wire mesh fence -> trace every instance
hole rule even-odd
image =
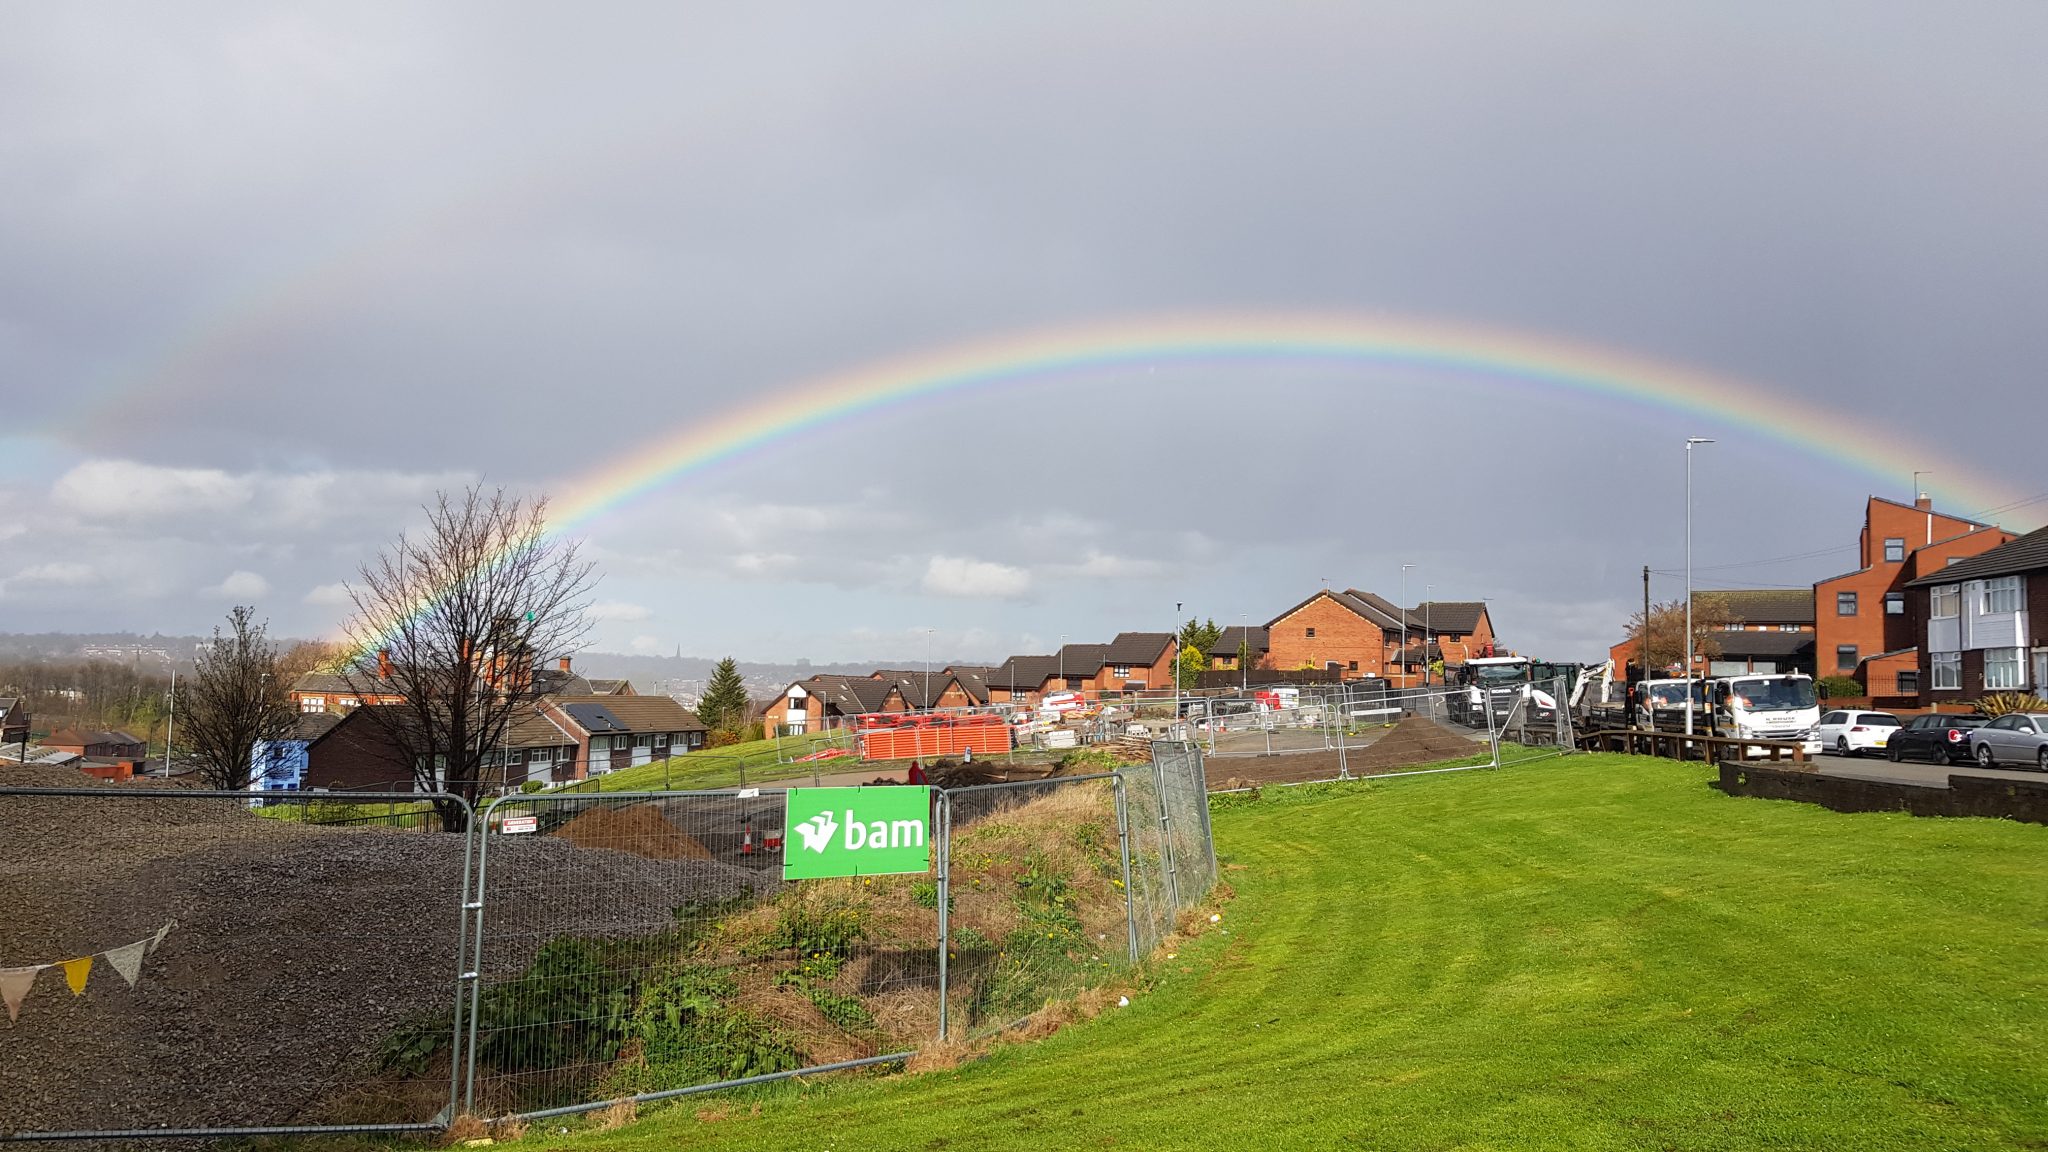
[[[457,832],[441,832],[436,795],[226,793],[100,788],[0,790],[0,873],[18,897],[0,933],[0,979],[13,1020],[0,1076],[0,1139],[432,1131],[461,1114],[539,1116],[901,1057],[934,1038],[971,1036],[1008,1023],[1138,961],[1215,882],[1199,748],[1156,744],[1153,761],[1098,774],[939,790],[882,789],[928,810],[912,839],[928,853],[922,871],[785,881],[787,793],[754,788],[634,793],[541,793],[500,797]]]
[[[357,795],[345,814],[315,812],[323,797],[184,789],[0,788],[0,884],[9,900],[0,922],[0,983],[10,1018],[0,1068],[0,1133],[10,1140],[91,1139],[106,1141],[182,1134],[255,1135],[278,1129],[383,1132],[428,1131],[448,1122],[458,1081],[453,1016],[459,997],[471,836],[411,834],[423,799],[463,805],[455,796]]]

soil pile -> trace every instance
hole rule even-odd
[[[455,996],[465,837],[434,832],[310,826],[258,816],[237,801],[184,799],[168,788],[162,798],[0,796],[0,968],[65,961],[143,939],[171,920],[175,928],[145,959],[132,989],[102,957],[91,970],[83,995],[72,995],[59,968],[39,972],[12,1026],[0,1024],[9,1059],[0,1062],[0,1131],[254,1124],[347,1119],[312,1113],[316,1103],[360,1082],[395,1029],[450,1010]],[[583,847],[558,836],[493,836],[489,846],[484,973],[493,980],[520,972],[544,942],[558,935],[621,939],[669,930],[677,907],[775,891],[774,875],[691,856],[666,859]],[[89,777],[36,770],[35,786],[92,786]],[[377,1116],[386,1120],[428,1120],[439,1104],[427,1099],[413,1114]],[[27,773],[9,772],[6,783],[28,784]]]
[[[583,848],[621,851],[655,860],[712,859],[713,855],[700,841],[677,828],[658,805],[642,804],[626,808],[594,807],[588,809],[555,831],[554,835]]]
[[[1381,772],[1472,756],[1482,748],[1469,737],[1458,733],[1427,717],[1413,714],[1400,721],[1392,730],[1361,752],[1352,754],[1349,759],[1353,773]]]

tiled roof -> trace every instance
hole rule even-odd
[[[558,747],[578,743],[580,738],[567,732],[551,718],[536,710],[530,711],[522,710],[508,722],[502,742],[505,747],[512,748]]]
[[[67,728],[52,733],[43,740],[44,744],[54,747],[61,746],[86,746],[98,744],[139,744],[144,742],[138,738],[120,730],[106,730]]]
[[[636,694],[631,682],[625,679],[591,679],[587,681],[591,695],[632,695]]]
[[[1160,659],[1175,639],[1174,633],[1162,632],[1122,632],[1106,647],[1105,662],[1115,665],[1149,665]]]
[[[339,674],[322,672],[306,672],[294,683],[293,690],[302,693],[344,694],[353,696],[370,695],[382,695],[403,696],[403,690],[393,681],[358,673],[352,685],[350,677]]]
[[[1910,582],[1907,586],[1916,587],[1955,583],[1961,581],[2022,574],[2048,569],[2048,527],[2044,527],[2007,543]]]
[[[1466,602],[1426,602],[1409,611],[1408,616],[1411,627],[1426,626],[1430,632],[1467,634],[1476,633],[1480,621],[1487,613],[1487,605],[1482,601]]]
[[[558,707],[589,733],[703,731],[706,727],[695,714],[670,697],[661,695],[631,696],[548,696],[547,701]]]
[[[1236,655],[1248,639],[1251,653],[1260,653],[1270,651],[1270,630],[1265,626],[1230,626],[1223,629],[1214,650],[1210,655]]]
[[[1739,589],[1735,590],[1694,590],[1695,603],[1710,598],[1716,600],[1727,610],[1732,621],[1750,624],[1814,624],[1816,620],[1814,595],[1811,589]]]
[[[323,736],[344,718],[347,713],[331,712],[299,713],[296,717],[292,739],[309,743]]]
[[[1709,633],[1718,643],[1722,655],[1728,657],[1785,657],[1809,654],[1814,650],[1816,633],[1806,632],[1743,631]]]

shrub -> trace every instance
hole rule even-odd
[[[542,791],[546,786],[542,781],[530,779],[522,783],[519,790],[523,794],[530,794]]]
[[[2048,702],[2026,692],[2001,692],[1986,696],[1976,702],[1975,707],[1982,714],[1993,718],[2015,712],[2026,712],[2033,713],[2048,712]]]
[[[1866,696],[1866,690],[1864,685],[1852,677],[1846,676],[1826,676],[1815,681],[1815,691],[1821,699],[1850,698]]]
[[[860,906],[840,899],[827,898],[813,902],[801,899],[788,900],[780,906],[775,927],[748,950],[757,955],[778,950],[792,950],[801,955],[826,954],[842,959],[848,957],[867,936]]]

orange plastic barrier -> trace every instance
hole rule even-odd
[[[1011,750],[1011,730],[1001,717],[972,717],[944,721],[920,716],[919,719],[891,728],[871,728],[860,733],[859,738],[862,758],[869,760],[894,760],[927,759],[941,756],[958,758],[971,749],[976,756],[1001,755]]]

